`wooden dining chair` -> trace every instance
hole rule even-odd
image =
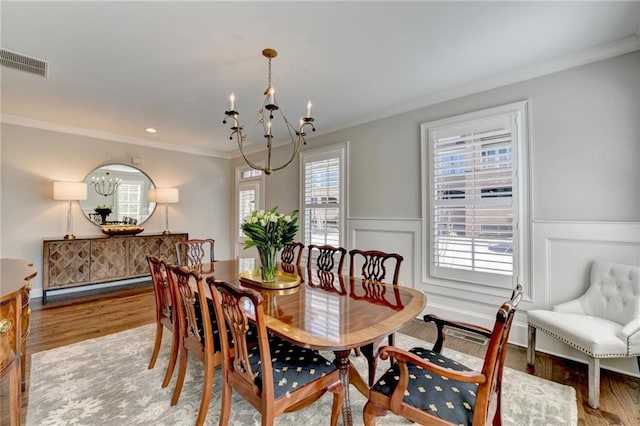
[[[154,293],[156,313],[156,337],[151,359],[148,368],[154,369],[162,342],[163,332],[165,328],[172,332],[171,352],[168,367],[162,385],[163,388],[168,386],[175,368],[179,347],[179,337],[178,322],[173,311],[171,290],[167,280],[167,267],[166,263],[156,256],[150,255],[146,256],[149,267]]]
[[[304,248],[304,244],[300,242],[292,242],[285,245],[281,252],[280,256],[282,264],[294,264],[299,266],[301,262],[302,254]]]
[[[230,415],[233,389],[262,414],[262,425],[272,425],[278,415],[303,408],[311,404],[328,391],[333,393],[333,400],[330,422],[331,426],[337,424],[344,398],[345,390],[339,376],[339,371],[335,365],[316,351],[298,346],[276,337],[267,335],[262,295],[252,289],[236,287],[209,277],[207,282],[214,299],[217,316],[222,319],[218,323],[224,357],[223,366],[223,383],[220,425],[228,425]],[[255,322],[258,336],[258,344],[251,346],[246,339],[250,321]],[[247,314],[247,306],[255,317],[250,320]]]
[[[308,250],[307,265],[308,267],[324,271],[334,272],[341,275],[343,271],[344,259],[346,255],[346,250],[341,247],[337,247],[329,245],[312,245],[314,244],[308,246]]]
[[[364,280],[361,287],[362,294],[358,294],[356,287],[351,285],[350,292],[350,296],[355,299],[362,298],[370,301],[374,301],[379,304],[389,305],[390,301],[387,298],[386,287],[378,283],[387,283],[391,284],[395,287],[398,283],[400,267],[403,260],[401,255],[394,253],[388,253],[376,250],[364,250],[354,249],[349,252],[350,261],[349,272],[349,277],[357,277]],[[369,386],[373,385],[375,378],[375,374],[377,362],[377,356],[375,352],[375,347],[377,344],[372,343],[357,349],[357,353],[362,353],[367,358],[369,370],[368,375]],[[388,345],[395,345],[395,334],[391,333],[388,337]]]
[[[391,346],[385,346],[380,349],[379,355],[382,360],[392,357],[397,361],[392,366],[371,388],[368,399],[363,411],[364,423],[367,426],[375,425],[375,417],[385,416],[388,410],[417,424],[455,424],[483,426],[488,424],[501,425],[501,400],[502,378],[508,339],[514,314],[522,296],[522,289],[519,284],[512,294],[511,299],[507,301],[498,309],[495,322],[492,330],[477,326],[441,319],[433,315],[425,315],[424,320],[437,324],[438,338],[432,350],[416,346],[408,351]],[[481,371],[474,371],[440,353],[444,342],[444,330],[448,328],[454,328],[478,335],[489,340]]]
[[[203,393],[196,425],[204,424],[213,390],[214,368],[222,363],[221,344],[218,334],[218,328],[212,300],[207,298],[204,283],[200,275],[193,271],[176,265],[168,268],[169,284],[173,290],[177,316],[179,321],[180,344],[178,377],[172,398],[171,405],[176,405],[179,399],[183,387],[189,353],[194,355],[204,363],[204,369]]]
[[[205,263],[209,263],[214,261],[214,239],[189,239],[191,240],[182,241],[175,243],[178,265],[183,266],[193,266]]]

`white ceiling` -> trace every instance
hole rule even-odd
[[[262,102],[267,80],[267,61],[260,53],[265,46],[275,48],[279,54],[273,61],[273,81],[281,108],[294,124],[305,111],[307,100],[312,99],[317,135],[502,84],[634,50],[640,49],[640,2],[268,2],[51,2],[1,2],[1,48],[49,61],[48,79],[1,67],[1,113],[4,122],[63,125],[134,143],[157,145],[214,155],[231,153],[236,149],[222,120],[232,90],[242,120],[253,116]],[[151,136],[143,129],[156,127],[159,132]]]

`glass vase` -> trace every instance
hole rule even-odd
[[[267,283],[271,283],[275,282],[276,262],[276,248],[273,246],[265,246],[263,247],[258,247],[261,265],[261,276],[262,282]]]

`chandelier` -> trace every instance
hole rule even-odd
[[[229,140],[237,139],[238,147],[246,163],[253,169],[260,170],[269,175],[273,172],[284,168],[292,162],[299,151],[301,143],[306,144],[304,128],[308,126],[315,132],[315,128],[313,124],[314,119],[311,115],[311,101],[307,105],[306,116],[301,117],[297,128],[292,125],[280,109],[276,97],[275,90],[272,85],[271,72],[271,60],[277,56],[277,50],[267,48],[262,51],[262,55],[268,59],[268,85],[264,93],[265,97],[262,107],[258,111],[253,121],[248,126],[249,131],[244,131],[244,127],[240,123],[238,118],[239,113],[235,108],[235,95],[231,93],[229,110],[225,112],[225,118],[222,123],[227,125],[227,118],[233,120]],[[292,150],[289,158],[285,163],[276,167],[271,166],[273,133],[276,114],[279,114],[289,136]],[[266,139],[267,156],[265,166],[257,165],[249,160],[245,152],[245,143],[248,136],[255,130],[261,128]]]
[[[90,183],[98,194],[106,197],[114,194],[117,190],[122,180],[118,178],[109,178],[110,172],[106,171],[105,175],[101,178],[97,177],[92,177],[92,182]]]

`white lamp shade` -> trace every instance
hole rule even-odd
[[[53,200],[87,200],[87,184],[83,182],[53,182]]]
[[[153,202],[164,203],[179,203],[179,192],[178,188],[157,188],[154,190],[149,190],[148,195],[149,201]]]

